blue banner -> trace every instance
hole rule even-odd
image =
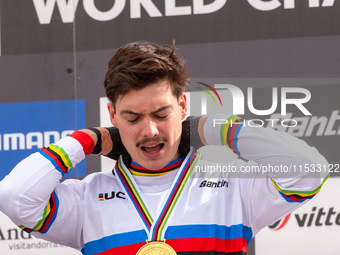
[[[1,122],[0,129],[0,181],[23,159],[43,147],[47,146],[51,143],[55,143],[62,138],[70,134],[75,130],[85,128],[85,100],[73,100],[55,101],[0,104],[0,118]],[[68,174],[64,176],[65,178],[72,177],[82,177],[86,175],[86,161],[84,160],[74,168],[70,170]]]

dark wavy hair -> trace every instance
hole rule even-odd
[[[141,41],[137,42],[129,43],[122,46],[116,50],[108,64],[108,70],[105,79],[104,84],[106,95],[114,107],[119,96],[124,96],[131,90],[140,90],[147,86],[156,82],[165,80],[169,81],[173,95],[178,99],[181,94],[185,91],[188,86],[188,81],[190,77],[190,73],[186,72],[184,59],[179,55],[175,53],[175,41],[172,46],[167,45],[163,46],[151,42]]]

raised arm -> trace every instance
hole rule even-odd
[[[82,217],[83,193],[86,188],[86,182],[75,180],[66,181],[60,184],[63,175],[92,152],[95,143],[91,136],[81,131],[77,131],[67,137],[62,139],[58,142],[31,155],[19,163],[0,183],[0,210],[10,217],[12,221],[26,231],[33,234],[38,237],[54,242],[80,249],[83,245],[82,234]]]
[[[310,146],[302,140],[283,132],[278,132],[270,128],[256,127],[254,123],[244,123],[242,119],[236,116],[216,115],[202,118],[199,127],[199,132],[201,136],[201,140],[206,144],[219,146],[223,145],[228,147],[237,155],[247,160],[247,162],[239,160],[233,162],[239,171],[238,176],[244,207],[247,214],[247,220],[254,229],[254,234],[258,230],[289,213],[316,195],[320,190],[323,184],[328,177],[328,164],[326,160],[315,148]],[[309,165],[309,169],[304,167]]]

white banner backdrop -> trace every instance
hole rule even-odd
[[[100,103],[100,126],[103,127],[108,127],[112,126],[111,122],[110,121],[110,116],[108,111],[107,104],[109,101],[106,97],[102,97],[99,99]],[[100,156],[101,158],[101,171],[112,171],[113,168],[115,163],[115,160],[102,156]]]
[[[45,254],[54,255],[81,255],[81,252],[71,248],[64,246],[52,243],[35,237],[25,232],[18,227],[4,214],[0,211],[0,254],[9,255],[47,255]]]
[[[307,204],[290,214],[289,218],[282,219],[278,224],[272,224],[272,228],[268,227],[264,228],[255,238],[255,244],[256,254],[263,255],[316,255],[333,255],[340,254],[340,242],[338,241],[340,232],[340,201],[335,194],[340,194],[340,178],[330,178],[324,185],[321,191],[310,201]]]

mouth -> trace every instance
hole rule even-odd
[[[164,147],[164,143],[157,143],[159,144],[149,145],[141,146],[141,148],[144,152],[152,154],[156,154],[156,153],[161,151]]]
[[[164,137],[155,137],[151,138],[146,138],[136,143],[136,147],[140,148],[142,153],[143,154],[145,158],[150,159],[154,159],[152,160],[159,159],[163,154],[164,156],[167,139]]]

